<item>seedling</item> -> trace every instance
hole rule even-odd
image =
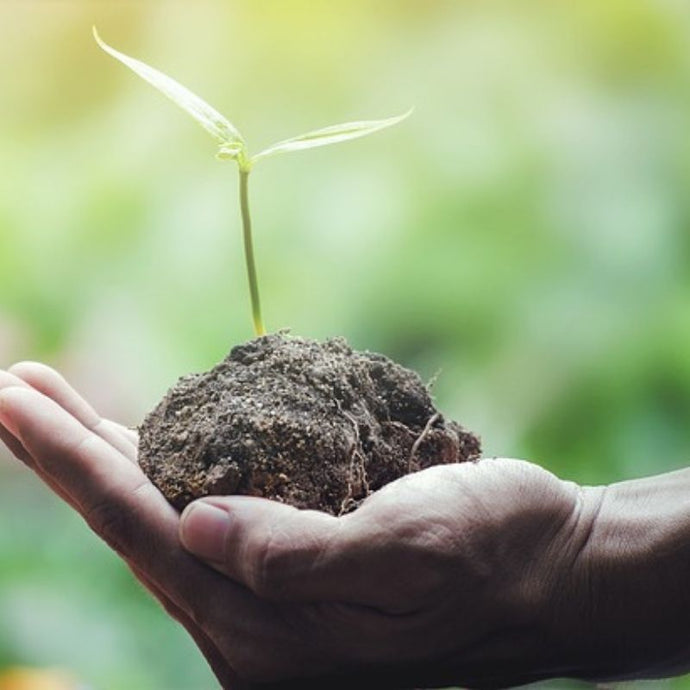
[[[274,333],[233,348],[224,361],[207,372],[182,377],[139,427],[138,459],[141,468],[173,506],[180,510],[200,496],[231,494],[259,496],[295,506],[340,515],[355,509],[368,495],[405,474],[434,464],[459,462],[479,457],[480,440],[456,423],[444,419],[437,410],[420,377],[379,354],[353,351],[342,338],[330,339],[323,343]],[[410,113],[387,119],[344,123],[313,131],[280,142],[252,156],[237,128],[208,104],[169,77],[105,44],[94,29],[95,39],[103,49],[163,93],[196,120],[216,140],[218,159],[237,161],[241,215],[254,330],[257,336],[265,335],[252,242],[247,178],[257,162],[270,156],[354,139],[396,124]]]
[[[142,62],[117,51],[102,40],[94,26],[93,31],[95,40],[102,49],[129,68],[169,98],[192,117],[211,135],[218,145],[216,156],[219,160],[235,160],[239,170],[239,189],[245,258],[249,287],[254,332],[258,336],[266,334],[261,311],[257,274],[254,255],[248,191],[248,180],[250,172],[258,161],[273,155],[333,144],[364,136],[399,123],[411,114],[411,110],[401,115],[385,119],[342,123],[308,132],[279,142],[251,156],[242,135],[230,121],[199,97],[170,77]]]

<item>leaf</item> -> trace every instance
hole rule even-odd
[[[413,109],[411,109],[404,114],[386,119],[343,123],[312,131],[277,143],[264,150],[252,157],[251,162],[254,163],[260,159],[281,153],[300,150],[333,144],[365,136],[398,123],[405,119],[411,114]]]
[[[221,146],[231,144],[240,144],[244,149],[244,141],[238,130],[223,116],[199,97],[170,77],[140,61],[117,51],[102,40],[94,25],[93,32],[95,40],[103,50],[122,63],[165,95],[197,121]]]

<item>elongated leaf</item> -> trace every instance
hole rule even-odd
[[[223,116],[199,97],[170,77],[140,61],[117,51],[102,40],[94,25],[93,32],[95,40],[103,50],[122,63],[169,98],[193,118],[221,145],[234,144],[239,143],[244,145],[244,141],[238,130]]]
[[[288,139],[271,146],[252,157],[251,161],[254,163],[263,158],[281,153],[300,150],[342,142],[364,136],[394,125],[407,118],[411,114],[412,108],[404,114],[386,119],[379,120],[361,121],[344,123],[312,131],[293,138]]]

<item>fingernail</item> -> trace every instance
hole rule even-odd
[[[196,501],[188,506],[183,513],[181,518],[180,537],[183,546],[192,553],[204,559],[220,562],[224,560],[229,524],[229,515],[226,511],[202,501]]]

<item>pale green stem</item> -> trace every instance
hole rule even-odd
[[[239,174],[240,180],[240,200],[242,220],[245,257],[250,293],[252,316],[255,333],[257,337],[266,333],[261,313],[257,275],[255,264],[249,207],[248,192],[248,178],[250,169],[240,166]]]

